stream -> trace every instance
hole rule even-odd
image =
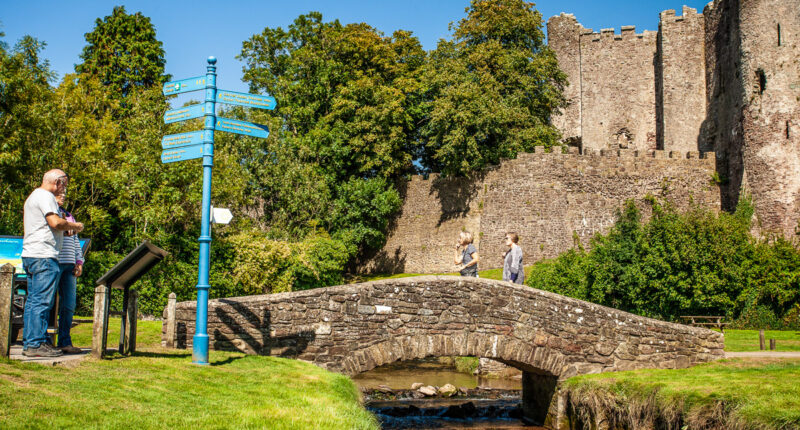
[[[526,426],[521,420],[521,380],[509,378],[489,378],[458,372],[451,366],[436,359],[427,359],[392,363],[358,375],[352,378],[364,393],[366,407],[377,417],[383,429],[502,429],[506,430],[517,429],[535,430],[543,427]],[[415,383],[439,387],[450,384],[458,388],[459,392],[454,397],[424,397],[410,387]]]

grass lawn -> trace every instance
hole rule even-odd
[[[360,405],[360,394],[351,380],[345,376],[325,371],[311,364],[287,359],[212,351],[209,366],[191,365],[191,351],[159,348],[161,321],[139,321],[138,352],[132,357],[116,357],[105,360],[87,359],[74,368],[48,367],[0,359],[0,429],[21,428],[259,428],[282,429],[312,428],[335,429],[376,429],[379,423]],[[89,346],[90,323],[73,328],[74,344]],[[119,318],[116,318],[117,335],[109,334],[109,344],[113,345],[118,337]]]
[[[730,352],[759,351],[759,330],[735,330],[729,329],[725,331],[725,350]],[[779,331],[773,330],[765,330],[765,347],[769,349],[769,339],[776,339],[776,351],[800,351],[800,331],[796,330]]]
[[[766,359],[731,359],[678,370],[643,370],[580,376],[569,379],[565,385],[575,399],[589,409],[604,409],[605,413],[618,416],[626,416],[630,419],[641,419],[645,416],[682,417],[685,428],[735,428],[796,429],[800,427],[800,359],[790,360]],[[706,427],[700,424],[719,419],[721,427]],[[632,414],[636,410],[645,412],[641,414]]]

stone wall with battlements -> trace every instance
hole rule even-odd
[[[617,212],[627,199],[633,199],[644,206],[643,201],[647,195],[664,196],[680,208],[686,209],[692,203],[712,208],[719,208],[719,188],[712,181],[715,165],[713,153],[618,150],[586,151],[582,154],[545,153],[539,146],[536,153],[520,154],[517,159],[509,160],[471,180],[414,177],[406,184],[401,212],[391,225],[386,244],[377,254],[360,265],[361,272],[386,273],[447,273],[456,270],[453,263],[454,245],[461,230],[471,231],[475,237],[475,244],[481,257],[480,269],[502,267],[503,238],[508,230],[518,232],[525,255],[525,263],[530,264],[543,258],[551,258],[575,246],[576,240],[588,247],[591,237],[598,232],[606,232],[614,224]]]
[[[733,210],[744,190],[752,196],[756,213],[756,230],[763,235],[776,234],[795,238],[800,217],[800,76],[800,0],[714,0],[705,7],[702,14],[685,6],[679,16],[673,9],[661,12],[658,33],[647,32],[637,35],[632,27],[622,27],[620,35],[608,28],[597,34],[582,27],[574,16],[563,13],[548,20],[549,42],[570,82],[565,94],[571,105],[552,119],[568,142],[579,142],[583,149],[656,148],[668,151],[715,151],[717,160],[716,171],[723,184],[720,198],[722,210]]]

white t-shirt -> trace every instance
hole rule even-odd
[[[25,201],[23,218],[24,228],[23,250],[20,257],[39,258],[57,258],[60,252],[63,236],[63,231],[51,229],[46,220],[48,214],[59,214],[57,202],[53,193],[37,187]]]

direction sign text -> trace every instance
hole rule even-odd
[[[257,108],[273,110],[277,103],[273,97],[232,91],[218,90],[216,97],[216,102]]]
[[[193,131],[189,132],[176,134],[164,136],[162,139],[162,148],[167,149],[203,143],[203,131]]]
[[[163,95],[172,95],[187,92],[205,89],[206,83],[206,76],[201,76],[199,77],[191,78],[175,81],[168,82],[163,85]]]
[[[162,163],[169,163],[194,159],[204,157],[203,147],[204,145],[200,144],[201,145],[196,145],[170,149],[162,151],[161,159]]]
[[[197,104],[167,111],[164,115],[164,119],[165,123],[170,123],[192,119],[201,117],[205,115],[204,104]]]
[[[232,119],[217,117],[215,130],[230,132],[254,137],[267,138],[269,134],[269,131],[267,127],[263,125]]]

